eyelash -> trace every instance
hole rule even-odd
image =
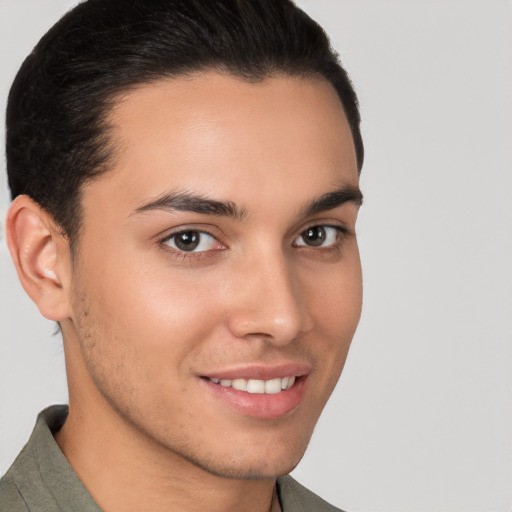
[[[326,254],[332,253],[340,250],[343,240],[350,234],[349,230],[343,226],[326,224],[320,224],[316,223],[305,227],[294,239],[293,247],[303,251],[314,251]],[[159,240],[159,245],[175,257],[181,260],[192,259],[200,259],[211,256],[215,253],[223,251],[221,248],[202,251],[187,251],[169,247],[168,242],[181,234],[192,232],[202,235],[206,235],[212,238],[221,245],[224,245],[215,234],[204,228],[198,229],[192,227],[188,228],[181,228]],[[295,240],[304,235],[308,230],[321,227],[325,229],[330,228],[336,230],[336,240],[330,245],[326,247],[320,246],[316,247],[307,245],[296,245]]]
[[[294,247],[305,250],[311,249],[316,250],[322,250],[323,252],[337,250],[339,249],[343,241],[349,234],[349,230],[342,226],[337,225],[321,224],[315,223],[308,226],[300,232],[296,239],[302,237],[308,231],[315,228],[334,229],[336,232],[336,237],[335,241],[331,244],[327,246],[318,246],[318,249],[314,246],[302,245],[297,245],[294,243]]]
[[[218,235],[216,235],[204,228],[199,229],[197,228],[191,227],[189,228],[182,228],[172,233],[167,235],[159,241],[159,245],[161,246],[172,255],[180,260],[191,259],[200,259],[213,255],[210,253],[222,251],[224,249],[215,249],[207,251],[185,251],[170,247],[167,243],[174,238],[182,234],[189,232],[199,233],[201,235],[207,235],[223,246],[224,244],[218,240]]]

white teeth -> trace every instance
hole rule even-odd
[[[265,393],[265,381],[261,380],[260,380],[251,379],[247,381],[247,392],[260,394]]]
[[[231,388],[242,391],[247,391],[248,386],[248,382],[244,379],[234,379],[231,384]]]
[[[284,380],[285,379],[275,378],[277,379],[273,379],[265,381],[265,393],[269,394],[273,394],[278,393],[282,390],[282,380]]]
[[[242,379],[223,379],[211,378],[208,380],[225,387],[231,387],[236,390],[243,391],[254,394],[276,394],[283,390],[286,390],[292,387],[296,378],[295,376],[288,376],[286,377],[267,380],[249,379],[250,380]]]

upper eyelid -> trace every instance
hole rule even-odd
[[[346,226],[325,222],[323,223],[313,222],[300,230],[300,234],[307,230],[312,228],[317,227],[331,228],[341,230],[347,230]]]
[[[346,224],[340,221],[326,220],[318,220],[316,219],[306,224],[298,230],[298,237],[305,231],[314,227],[330,227],[338,230],[344,233],[350,233],[351,231],[350,227]]]
[[[308,230],[315,227],[331,228],[336,230],[337,231],[342,235],[346,235],[350,233],[350,231],[347,227],[340,225],[331,224],[323,223],[314,223],[302,229],[301,230],[294,238],[294,240],[299,237]]]
[[[184,230],[179,230],[171,233],[161,239],[162,242],[165,241],[169,240],[178,235],[182,233],[191,231],[199,233],[203,235],[206,235],[211,237],[218,241],[217,237],[208,231],[196,229],[182,229]]]
[[[172,237],[184,232],[191,231],[195,231],[200,233],[205,234],[214,238],[221,243],[225,243],[219,239],[220,237],[219,233],[215,233],[213,229],[211,230],[207,228],[193,225],[187,225],[183,226],[180,226],[176,228],[172,228],[164,231],[155,237],[161,243],[172,238]]]

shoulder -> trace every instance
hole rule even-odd
[[[343,512],[327,502],[299,483],[290,476],[286,475],[277,479],[277,485],[281,504],[283,512]]]
[[[28,512],[28,508],[17,487],[11,479],[5,477],[0,480],[0,512]]]
[[[52,434],[51,427],[58,425],[67,412],[67,408],[62,406],[53,406],[44,410],[38,417],[35,427],[29,440],[6,473],[0,481],[0,512],[19,512],[38,511],[53,512],[60,509],[50,486],[61,480],[66,468],[62,469],[65,459],[59,451]]]

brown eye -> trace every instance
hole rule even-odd
[[[195,250],[198,246],[200,241],[200,234],[196,231],[186,231],[174,235],[174,242],[177,248],[184,251],[191,251]]]
[[[178,252],[204,252],[224,248],[213,236],[205,232],[197,230],[185,230],[173,234],[162,242]]]
[[[297,246],[322,247],[328,247],[334,245],[338,239],[338,235],[341,229],[336,227],[319,225],[320,226],[312,226],[301,233],[299,237],[295,240],[294,245]]]
[[[304,241],[306,245],[314,246],[318,246],[322,245],[326,238],[326,232],[324,226],[316,226],[308,229],[301,234],[301,236]]]

